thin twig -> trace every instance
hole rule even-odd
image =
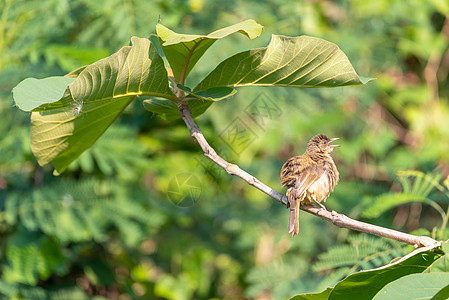
[[[392,239],[410,244],[417,248],[435,245],[438,241],[426,236],[415,236],[390,229],[358,221],[333,211],[332,212],[310,205],[304,205],[300,208],[307,212],[320,217],[331,222],[336,226],[350,229],[375,235]],[[182,102],[178,105],[181,113],[181,117],[186,124],[192,137],[198,142],[202,149],[205,156],[209,158],[222,168],[226,170],[228,174],[238,176],[251,185],[284,204],[287,205],[287,200],[286,196],[272,189],[253,176],[239,168],[237,165],[229,163],[218,155],[214,149],[208,144],[201,130],[194,121],[187,103]]]

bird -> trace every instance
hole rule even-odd
[[[340,138],[329,138],[323,134],[318,134],[310,139],[308,143],[304,154],[292,157],[285,162],[281,169],[280,177],[282,185],[288,188],[286,194],[288,201],[287,207],[290,207],[288,230],[292,237],[299,233],[299,210],[301,204],[310,204],[317,203],[321,208],[327,210],[321,202],[326,200],[329,195],[334,189],[339,180],[339,173],[335,164],[330,154],[334,148],[341,146],[329,144]]]

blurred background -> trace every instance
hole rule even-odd
[[[326,203],[327,208],[367,222],[403,231],[429,235],[439,239],[449,239],[447,228],[449,156],[449,20],[449,3],[445,1],[395,0],[364,1],[257,1],[165,0],[161,1],[21,0],[0,0],[0,292],[1,298],[24,299],[284,299],[300,293],[321,291],[352,272],[377,267],[411,251],[411,246],[341,229],[302,211],[299,237],[291,238],[287,231],[288,210],[280,203],[225,172],[205,157],[181,120],[167,121],[143,109],[142,99],[136,99],[101,138],[60,176],[53,176],[52,166],[38,167],[29,145],[30,115],[14,107],[11,89],[26,77],[40,78],[61,75],[114,53],[134,36],[147,37],[154,32],[159,16],[162,24],[180,33],[205,34],[250,18],[265,26],[262,35],[253,41],[238,34],[216,42],[196,66],[186,84],[192,88],[222,60],[243,50],[267,46],[271,34],[316,36],[334,42],[346,53],[359,75],[378,78],[364,86],[331,89],[243,88],[232,98],[215,104],[196,120],[209,142],[221,156],[242,168],[276,190],[283,193],[279,178],[280,167],[289,157],[303,153],[308,139],[318,133],[341,138],[339,147],[333,155],[339,169],[341,181]]]

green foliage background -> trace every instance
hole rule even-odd
[[[288,214],[286,208],[239,179],[231,177],[203,156],[182,121],[167,121],[144,110],[141,99],[135,100],[98,142],[58,177],[52,176],[52,166],[39,167],[29,149],[29,115],[13,107],[10,90],[24,78],[60,75],[109,55],[127,43],[133,35],[145,37],[153,33],[160,14],[162,23],[178,32],[203,34],[251,18],[265,26],[261,37],[254,40],[233,36],[217,42],[193,70],[187,85],[193,86],[222,60],[240,51],[266,45],[272,33],[296,36],[304,34],[324,38],[337,44],[348,56],[359,74],[378,78],[366,86],[331,89],[242,88],[232,99],[216,103],[197,121],[212,146],[228,161],[234,163],[282,193],[278,176],[282,163],[291,156],[302,153],[309,137],[320,132],[341,138],[341,147],[334,154],[342,179],[327,203],[327,207],[358,219],[408,232],[415,231],[441,239],[449,238],[443,216],[435,205],[446,211],[449,167],[449,50],[449,6],[443,1],[264,1],[214,1],[204,0],[174,1],[0,0],[0,295],[18,299],[240,299],[287,298],[300,293],[321,291],[354,271],[381,266],[411,250],[404,245],[335,228],[323,220],[301,213],[301,235],[292,239],[286,230]],[[423,185],[416,174],[401,174],[398,181],[396,171],[419,169],[441,184]],[[390,206],[378,204],[393,202],[395,192],[413,194]],[[182,186],[174,198],[179,179],[188,178],[195,189]],[[189,192],[194,195],[179,203]],[[378,214],[370,207],[378,207]]]

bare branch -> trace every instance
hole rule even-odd
[[[350,229],[375,235],[392,239],[413,245],[417,248],[436,245],[437,241],[429,237],[423,236],[416,236],[386,228],[362,222],[355,220],[334,211],[331,212],[311,205],[304,205],[300,208],[307,212],[320,217],[331,222],[336,226]],[[203,135],[201,130],[193,120],[190,109],[184,101],[179,104],[179,109],[181,113],[181,117],[186,124],[192,137],[198,142],[202,149],[205,156],[209,158],[225,170],[228,174],[238,176],[251,185],[284,204],[288,204],[286,196],[272,189],[253,176],[239,168],[237,165],[229,163],[218,155],[214,149],[210,146]]]
[[[310,205],[304,205],[300,208],[305,211],[320,217],[333,223],[335,226],[354,230],[379,236],[392,239],[413,245],[416,248],[436,245],[437,241],[427,236],[417,236],[382,227],[358,221],[350,218],[345,215],[332,211],[332,212]]]

